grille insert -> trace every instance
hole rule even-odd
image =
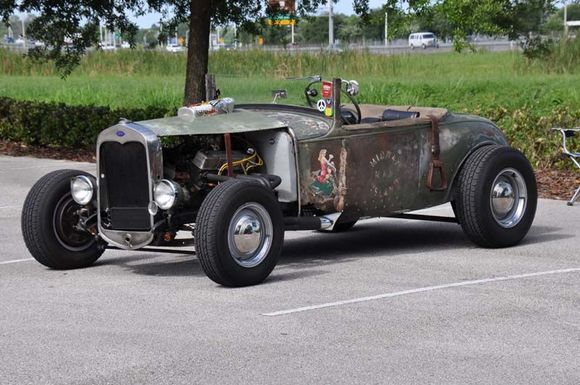
[[[123,144],[116,142],[103,142],[100,147],[99,161],[101,210],[101,215],[109,214],[110,228],[116,230],[150,230],[151,226],[149,213],[147,207],[149,203],[149,180],[146,149],[143,144],[136,142],[128,142]]]

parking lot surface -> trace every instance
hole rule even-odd
[[[570,208],[562,201],[540,200],[535,223],[522,245],[507,249],[479,249],[469,242],[457,224],[389,219],[360,221],[350,232],[339,234],[308,232],[287,233],[281,262],[263,285],[238,289],[222,288],[205,277],[195,256],[108,250],[92,268],[67,271],[49,270],[30,258],[20,232],[20,210],[28,189],[44,174],[55,169],[70,168],[94,171],[92,164],[29,158],[0,157],[0,304],[0,384],[10,384],[374,384],[580,384],[580,204]],[[429,211],[439,215],[451,215],[446,206]]]

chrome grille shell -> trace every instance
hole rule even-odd
[[[162,178],[163,169],[162,152],[161,145],[159,139],[155,133],[146,127],[137,123],[123,121],[118,124],[108,128],[101,132],[97,141],[97,162],[98,214],[98,228],[99,236],[112,245],[124,249],[137,249],[146,246],[152,241],[154,236],[153,231],[155,217],[149,213],[149,231],[119,230],[112,229],[104,227],[102,215],[104,211],[110,209],[103,200],[100,192],[103,187],[110,189],[115,187],[107,184],[107,179],[101,169],[102,162],[101,155],[101,147],[104,143],[113,142],[123,144],[134,142],[141,144],[145,148],[147,167],[147,173],[148,179],[147,183],[149,202],[153,201],[153,185]]]

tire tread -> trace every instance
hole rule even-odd
[[[259,183],[249,180],[228,180],[212,190],[204,199],[197,216],[194,236],[197,256],[203,270],[210,279],[219,284],[232,287],[251,285],[261,282],[268,275],[253,278],[232,276],[227,265],[216,246],[221,238],[219,231],[223,231],[224,218],[219,218],[220,212],[219,207],[226,206],[239,195],[249,194],[247,189],[263,189],[265,193],[272,194],[267,190]],[[279,227],[282,231],[282,238],[273,237],[279,241],[273,241],[270,252],[276,261],[282,246],[283,234],[281,211],[280,215],[270,212],[275,227],[274,231],[276,235],[276,223],[279,223]],[[269,274],[274,265],[266,272]],[[276,199],[272,195],[272,203]]]
[[[85,262],[80,264],[76,263],[71,265],[56,258],[46,251],[51,248],[50,241],[47,237],[48,235],[41,231],[43,218],[42,213],[42,209],[46,202],[41,198],[47,196],[66,180],[83,173],[77,170],[65,169],[54,171],[43,176],[32,187],[24,201],[21,217],[21,229],[26,246],[32,256],[40,263],[48,267],[56,269],[68,269],[88,266],[96,261],[105,250],[95,250],[94,255],[88,258]]]
[[[459,175],[456,198],[456,212],[458,221],[466,234],[473,242],[480,246],[489,248],[509,246],[515,243],[507,239],[496,239],[490,229],[487,214],[481,210],[482,199],[489,199],[489,195],[481,195],[480,189],[484,183],[489,166],[495,157],[516,155],[522,158],[529,164],[523,155],[518,151],[510,147],[499,145],[488,145],[475,150],[466,161]],[[535,178],[528,187],[528,215],[534,216],[537,196]],[[528,227],[521,233],[522,237],[527,233]],[[505,229],[505,233],[515,229]]]

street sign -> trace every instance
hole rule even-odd
[[[268,25],[285,26],[296,25],[296,20],[294,19],[268,19],[267,22]]]

